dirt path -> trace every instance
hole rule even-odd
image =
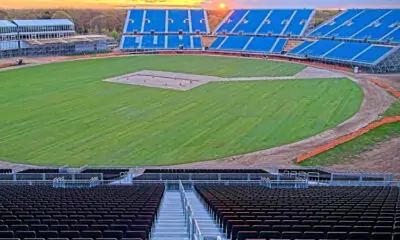
[[[400,74],[383,74],[381,75],[371,75],[371,78],[378,79],[378,80],[386,83],[398,90],[400,91]]]
[[[359,171],[362,165],[362,170],[372,172],[390,172],[394,174],[398,179],[400,176],[400,135],[391,138],[391,139],[384,141],[378,143],[354,157],[350,159],[345,159],[345,163],[336,164],[328,167],[337,170],[348,171]]]
[[[263,167],[268,168],[275,167],[284,167],[293,166],[295,158],[301,154],[310,151],[316,147],[327,143],[339,137],[346,135],[363,127],[379,118],[379,115],[386,111],[391,105],[396,100],[384,90],[369,81],[367,76],[348,73],[340,73],[357,83],[364,90],[364,99],[360,111],[351,118],[339,125],[322,133],[307,139],[297,142],[269,149],[251,153],[229,157],[217,160],[208,161],[179,165],[175,166],[181,168],[185,167],[208,168],[217,167],[222,165],[225,167],[229,166],[236,167],[240,166]],[[363,170],[363,166],[358,166],[358,170]]]

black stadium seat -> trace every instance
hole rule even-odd
[[[400,200],[400,189],[396,187],[310,187],[306,189],[270,189],[260,186],[233,186],[199,184],[194,187],[216,219],[224,228],[229,238],[232,234],[232,239],[241,238],[239,233],[253,231],[259,233],[258,238],[265,239],[336,239],[340,240],[383,239],[391,239],[393,232],[397,232],[395,219],[399,210],[395,208]],[[255,234],[248,238],[257,239]]]

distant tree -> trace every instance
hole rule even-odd
[[[111,35],[114,40],[118,40],[119,36],[119,35],[115,29],[114,29],[111,34]]]
[[[70,14],[63,10],[59,10],[55,12],[54,12],[51,17],[53,19],[68,19],[72,21],[74,21],[73,17]]]
[[[8,18],[8,13],[6,11],[2,10],[0,10],[0,19],[5,20]]]
[[[47,10],[43,12],[39,17],[39,19],[51,19],[52,17],[52,15],[50,11]]]

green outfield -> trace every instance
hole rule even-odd
[[[157,165],[176,164],[217,158],[274,147],[309,137],[337,125],[355,114],[361,105],[363,92],[355,83],[347,79],[221,82],[209,83],[185,92],[102,82],[103,79],[146,69],[201,74],[225,77],[276,76],[294,75],[305,67],[297,64],[258,60],[197,56],[142,56],[68,62],[52,64],[4,72],[0,72],[0,159],[16,162],[45,165],[65,165],[78,166],[83,164],[98,165]]]

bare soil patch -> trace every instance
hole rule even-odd
[[[400,90],[400,74],[383,74],[381,75],[371,75],[370,78],[378,79],[378,80],[386,83],[398,90]]]
[[[345,163],[335,164],[329,167],[336,170],[349,171],[359,171],[361,167],[363,171],[377,172],[389,172],[394,174],[398,179],[400,176],[400,136],[391,137],[393,138],[378,143],[361,153],[356,156],[349,159],[345,159]]]
[[[199,75],[159,71],[144,70],[133,73],[104,80],[106,82],[120,83],[127,84],[143,86],[169,89],[180,90],[185,91],[204,84],[210,81],[221,81],[221,78],[210,76]]]
[[[159,88],[171,89],[185,91],[210,82],[231,81],[254,81],[277,80],[282,80],[302,78],[306,79],[319,78],[317,79],[326,78],[335,78],[344,77],[344,75],[326,70],[312,67],[308,67],[294,76],[264,77],[245,77],[227,78],[212,76],[191,74],[172,72],[149,70],[144,70],[129,74],[103,80],[103,81],[108,82],[127,84]]]

